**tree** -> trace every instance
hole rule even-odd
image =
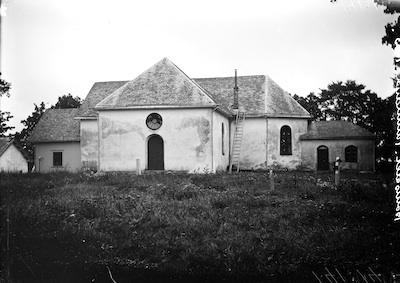
[[[301,97],[295,94],[293,97],[299,104],[309,112],[314,120],[321,120],[323,117],[321,109],[319,107],[320,100],[318,96],[316,96],[312,91],[308,96],[304,97]]]
[[[81,104],[81,100],[78,96],[74,97],[69,93],[68,95],[64,95],[59,97],[57,103],[53,106],[50,108],[57,109],[74,108],[78,108]]]
[[[329,84],[327,89],[322,89],[319,96],[320,106],[324,119],[329,120],[343,120],[352,122],[371,131],[375,131],[375,122],[378,108],[381,104],[381,100],[376,93],[366,90],[364,85],[357,84],[354,80],[349,80],[344,83],[340,81]]]
[[[45,106],[44,102],[40,102],[39,106],[36,104],[34,104],[34,110],[30,116],[25,120],[20,121],[25,127],[19,132],[15,134],[15,138],[28,153],[32,156],[33,156],[33,149],[32,145],[28,140],[28,138],[30,134],[36,125],[39,121],[45,110]]]
[[[13,116],[9,113],[11,112],[4,112],[0,111],[0,137],[4,137],[7,131],[14,129],[15,127],[7,125],[7,123]]]
[[[2,79],[0,79],[0,98],[4,95],[8,97],[10,96],[9,90],[11,89],[11,84]],[[0,74],[1,76],[1,72]]]
[[[6,132],[15,128],[15,127],[7,125],[7,123],[13,116],[9,113],[11,112],[4,112],[0,110],[0,137],[5,136]],[[10,96],[10,94],[11,84],[2,79],[0,79],[0,100],[4,95],[8,97]]]

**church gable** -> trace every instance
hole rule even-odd
[[[179,106],[197,106],[201,107],[208,106],[212,107],[217,105],[213,99],[208,94],[167,58],[164,58],[159,62],[133,80],[126,83],[96,105],[96,109],[105,109],[126,108],[138,106],[164,105]]]

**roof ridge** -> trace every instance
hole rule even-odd
[[[93,85],[99,83],[111,83],[116,82],[114,83],[121,82],[127,82],[131,80],[113,80],[111,81],[97,81],[93,83]]]
[[[174,63],[166,57],[162,60],[166,60],[166,62],[171,64],[176,68],[184,75],[197,87],[208,97],[217,105],[219,105],[218,104],[213,97],[206,92],[200,85],[191,78],[182,70]]]
[[[229,78],[233,78],[236,76],[225,76],[221,77],[204,77],[196,78],[192,78],[193,80],[210,79],[220,79]],[[267,75],[260,74],[262,75],[247,75],[237,76],[237,78],[241,78],[258,77],[267,77]]]

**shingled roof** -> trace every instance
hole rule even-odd
[[[228,115],[232,113],[234,77],[199,78],[191,79],[168,59],[164,58],[132,81],[122,81],[96,82],[90,90],[77,115],[82,118],[97,117],[97,110],[104,109],[113,109],[155,105],[174,106],[203,106],[217,107],[223,112]],[[268,76],[260,75],[238,77],[239,95],[239,103],[249,116],[292,117],[309,118],[310,114],[286,92]]]
[[[0,137],[0,156],[2,156],[2,155],[8,148],[13,142],[12,139],[11,139],[7,137]]]
[[[357,125],[350,122],[344,121],[317,121],[311,123],[308,129],[307,133],[300,136],[300,140],[314,140],[351,139],[374,139],[375,135],[367,130]]]
[[[243,107],[247,114],[264,114],[265,94],[264,84],[265,82],[265,76],[241,76],[237,77],[239,89],[239,104]],[[206,90],[213,95],[217,103],[221,104],[231,110],[233,99],[234,77],[218,77],[214,78],[195,78],[194,80]]]
[[[247,116],[255,115],[256,116],[261,116],[266,115],[270,117],[294,117],[309,118],[310,114],[295,100],[268,76],[260,75],[255,75],[251,76],[238,76],[239,98],[239,105],[241,105],[245,111]],[[194,80],[197,82],[213,95],[218,102],[224,104],[226,107],[231,108],[233,100],[234,77],[217,77],[215,78],[195,78]]]
[[[105,109],[126,108],[138,106],[165,105],[178,106],[216,106],[217,104],[209,95],[174,64],[166,58],[164,58],[133,80],[126,83],[96,105],[96,109]]]
[[[43,114],[37,125],[36,125],[29,138],[32,143],[51,142],[61,142],[80,141],[80,133],[79,120],[74,119],[78,112],[78,108],[71,108],[69,109],[47,109]]]
[[[85,117],[96,117],[98,112],[94,109],[97,103],[98,103],[111,94],[117,89],[125,84],[130,81],[108,81],[106,82],[97,82],[93,85],[81,106],[80,107],[77,116],[84,118]]]

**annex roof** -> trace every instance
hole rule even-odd
[[[80,141],[80,131],[79,120],[74,119],[78,112],[78,108],[71,108],[69,109],[48,109],[45,111],[37,124],[29,137],[29,141],[33,143],[52,142],[61,142]]]
[[[350,122],[344,121],[317,121],[311,123],[308,129],[307,133],[300,136],[300,140],[315,140],[348,139],[374,139],[375,135],[367,130],[357,125]]]

